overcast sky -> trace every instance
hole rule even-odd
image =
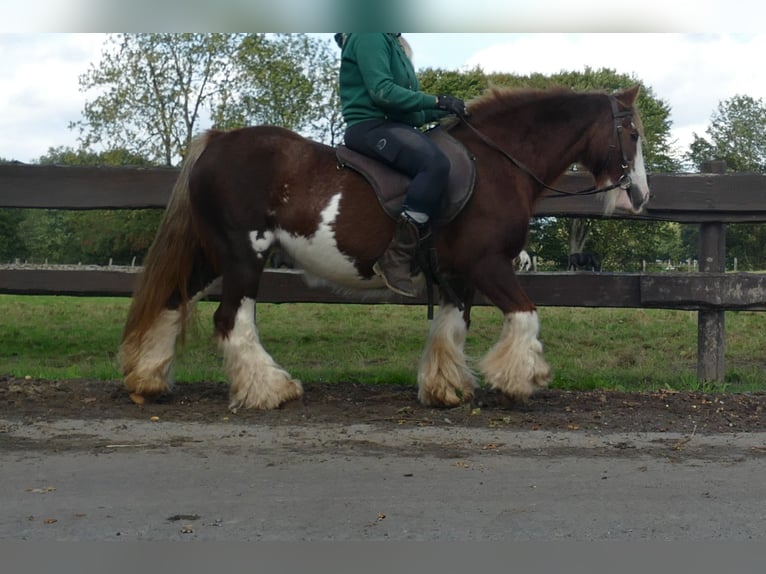
[[[635,76],[653,89],[656,96],[666,101],[672,109],[673,135],[681,152],[686,150],[694,132],[703,135],[719,102],[739,94],[766,101],[766,76],[763,60],[766,49],[766,33],[718,33],[706,32],[684,33],[599,33],[579,32],[567,33],[546,32],[542,33],[406,33],[414,49],[416,67],[435,67],[457,69],[479,66],[487,72],[499,71],[522,74],[537,72],[545,74],[604,67]],[[0,34],[0,158],[30,162],[45,154],[51,146],[77,146],[76,133],[66,126],[80,118],[87,95],[79,92],[78,77],[98,61],[104,38],[103,34],[24,32]]]

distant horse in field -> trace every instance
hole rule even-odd
[[[130,397],[138,403],[169,391],[177,338],[181,335],[191,307],[220,276],[222,297],[213,319],[229,383],[230,407],[271,409],[302,396],[302,384],[274,361],[260,342],[254,312],[262,274],[271,250],[278,246],[309,275],[350,291],[387,292],[372,268],[392,237],[395,222],[383,209],[367,180],[351,169],[339,169],[335,149],[277,127],[261,126],[227,131],[209,131],[192,142],[132,298],[120,348],[121,367]],[[487,385],[512,399],[522,401],[550,381],[550,369],[543,357],[537,310],[516,278],[513,261],[523,247],[536,199],[575,163],[592,173],[596,189],[605,192],[604,214],[616,209],[638,213],[650,197],[641,149],[642,127],[634,105],[639,86],[610,94],[599,91],[494,89],[469,103],[470,117],[456,123],[448,132],[475,157],[475,191],[455,218],[434,229],[435,247],[444,282],[439,290],[439,308],[431,325],[417,373],[419,399],[424,405],[453,406],[473,398],[477,382],[463,352],[474,294],[477,290],[500,309],[505,319],[499,338],[478,365]]]
[[[519,253],[514,259],[514,265],[517,270],[522,272],[527,271],[532,267],[531,259],[527,251],[522,249]]]
[[[601,271],[601,263],[599,258],[595,253],[589,252],[582,252],[580,253],[574,253],[569,255],[569,263],[568,270],[573,271],[580,269],[589,269],[592,271]]]

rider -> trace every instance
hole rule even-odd
[[[397,220],[394,236],[385,253],[378,259],[373,268],[390,289],[402,295],[413,297],[418,294],[411,272],[413,258],[421,241],[430,231],[428,222],[437,207],[446,188],[450,169],[449,159],[418,127],[449,114],[466,115],[465,104],[461,99],[447,95],[433,96],[420,91],[408,43],[399,33],[354,33],[350,34],[336,34],[335,39],[342,48],[339,78],[339,91],[346,128],[344,139],[347,147],[381,161],[402,172],[411,178],[400,216]]]

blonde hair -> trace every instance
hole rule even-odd
[[[413,59],[413,53],[410,45],[401,33],[398,37],[399,44],[403,49],[408,58],[411,60]]]

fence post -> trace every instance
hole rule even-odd
[[[702,382],[707,381],[723,382],[725,374],[725,348],[726,344],[725,329],[725,310],[699,310],[698,315],[698,352],[697,375],[698,380]],[[700,223],[699,244],[699,273],[714,272],[721,273],[725,272],[725,236],[726,228],[724,223],[716,222]],[[710,173],[725,173],[725,163],[719,162],[710,162],[710,166],[703,164],[703,171]]]

